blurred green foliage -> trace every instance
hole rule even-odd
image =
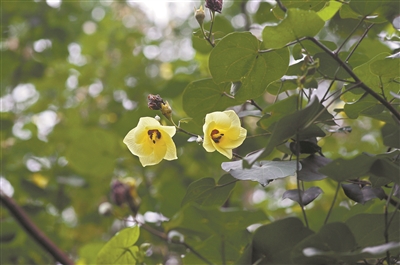
[[[315,37],[331,50],[341,48],[339,55],[363,81],[399,111],[399,58],[386,58],[399,51],[399,33],[392,23],[400,9],[398,1],[369,2],[352,0],[341,5],[334,1],[281,1],[288,10],[287,15],[272,1],[232,1],[224,3],[222,14],[217,14],[213,29],[216,47],[212,48],[204,38],[193,15],[193,4],[197,8],[205,2],[159,2],[148,4],[132,1],[3,1],[1,11],[2,35],[1,46],[1,190],[15,200],[29,215],[33,222],[78,264],[102,264],[121,261],[142,264],[200,264],[207,260],[213,264],[274,264],[292,261],[330,263],[381,258],[389,251],[398,258],[399,246],[388,241],[399,241],[398,212],[388,205],[361,188],[356,191],[364,197],[362,203],[356,203],[344,193],[339,184],[349,179],[365,180],[399,201],[399,153],[385,153],[399,147],[399,125],[384,106],[358,88],[346,91],[353,81],[334,59],[309,40],[283,47],[303,37]],[[299,189],[296,178],[283,176],[268,178],[272,183],[264,187],[257,182],[261,177],[252,175],[253,181],[240,181],[226,174],[220,165],[228,160],[218,152],[208,153],[186,134],[178,132],[174,137],[179,159],[144,168],[121,141],[127,132],[135,127],[140,117],[162,115],[147,108],[147,94],[160,94],[172,107],[175,121],[185,130],[201,135],[204,116],[210,112],[234,108],[248,131],[248,140],[234,151],[242,156],[264,147],[260,158],[280,161],[293,155],[288,141],[317,137],[326,159],[308,159],[307,174],[319,174],[317,178],[307,178],[303,172],[302,192],[316,185],[324,192],[306,207],[307,221],[302,218],[301,199],[282,200],[284,191]],[[55,264],[54,259],[26,234],[5,208],[1,207],[1,264]],[[134,204],[118,203],[114,181],[121,181],[135,200]],[[324,111],[320,100],[305,97],[313,93],[321,100],[329,86],[334,97],[345,91]],[[127,228],[135,224],[132,211],[149,229]],[[360,248],[382,245],[371,255]],[[206,8],[205,30],[210,30],[209,12]],[[381,221],[373,232],[363,235],[377,220]],[[392,215],[390,230],[381,220]],[[311,64],[303,58],[314,58],[319,64]],[[360,38],[366,29],[373,24],[366,37]],[[248,100],[253,100],[263,111],[259,111]],[[311,255],[306,257],[303,250],[309,247]],[[300,91],[305,91],[304,99],[298,100]],[[323,225],[328,214],[332,223]],[[330,210],[333,198],[336,206]]]

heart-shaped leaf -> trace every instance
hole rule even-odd
[[[190,202],[195,202],[202,206],[212,206],[219,207],[223,205],[229,196],[232,190],[235,186],[235,179],[228,174],[222,176],[216,185],[214,178],[203,178],[194,182],[190,184],[186,192],[186,194],[182,202],[182,206]]]
[[[251,168],[247,169],[242,167],[242,160],[238,160],[240,161],[226,162],[222,163],[222,169],[231,174],[234,178],[242,180],[248,180],[255,181],[259,182],[262,186],[266,186],[272,181],[276,179],[283,178],[294,175],[296,171],[296,161],[259,161],[253,164]]]
[[[304,206],[308,205],[310,203],[314,200],[321,194],[323,193],[322,189],[318,187],[312,187],[304,191],[296,189],[290,190],[285,191],[282,197],[282,199],[286,199],[287,198],[297,202],[299,205]],[[301,201],[300,198],[299,193],[300,195],[301,193]]]

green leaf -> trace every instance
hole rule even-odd
[[[339,10],[342,6],[342,3],[340,2],[334,1],[330,1],[326,3],[324,8],[317,12],[318,15],[325,21],[330,20]]]
[[[384,58],[386,59],[376,60],[369,64],[370,70],[372,73],[381,77],[387,77],[391,78],[398,77],[400,74],[399,75],[400,63],[400,59],[398,58]]]
[[[223,162],[221,165],[222,169],[229,173],[235,178],[241,180],[248,180],[255,181],[259,182],[262,186],[266,186],[273,180],[290,176],[294,176],[296,171],[296,161],[259,161],[253,164],[251,168],[247,169],[242,167],[242,159],[237,161],[229,162]]]
[[[308,11],[297,9],[288,9],[285,17],[278,25],[274,26],[266,26],[263,31],[262,35],[264,44],[266,48],[272,48],[276,49],[280,48],[284,46],[288,43],[294,41],[303,37],[314,37],[322,29],[324,25],[324,21],[318,16],[316,12],[312,11]]]
[[[262,24],[266,22],[278,22],[279,20],[275,17],[273,11],[272,13],[273,6],[271,3],[265,2],[260,2],[257,12],[254,15],[254,22],[260,24]]]
[[[139,251],[138,247],[134,245],[137,241],[139,237],[140,232],[140,228],[137,226],[133,227],[124,229],[117,233],[99,252],[97,258],[97,264],[136,264],[137,260],[137,256]]]
[[[186,204],[191,202],[195,202],[202,206],[209,207],[207,206],[216,207],[220,207],[225,203],[236,184],[234,180],[230,175],[226,174],[221,177],[216,185],[214,178],[203,178],[194,182],[190,184],[188,188],[185,196],[182,202],[182,207]]]
[[[352,119],[356,119],[357,118],[364,113],[376,115],[380,113],[384,110],[384,106],[379,103],[375,98],[368,94],[366,94],[357,101],[353,103],[349,103],[345,104],[344,109],[345,112],[348,117]]]
[[[320,65],[318,69],[321,73],[333,79],[335,76],[339,78],[344,79],[350,78],[350,76],[343,68],[339,66],[338,62],[335,60],[330,56],[324,52],[319,53],[315,54],[314,59],[319,59]]]
[[[204,240],[195,242],[189,241],[188,243],[199,253],[209,261],[214,264],[251,264],[251,255],[252,251],[251,244],[251,234],[246,230],[243,230],[223,236],[213,235]],[[190,251],[183,259],[184,264],[204,264],[205,262],[192,253]]]
[[[357,67],[353,70],[356,75],[368,86],[377,93],[381,94],[383,91],[389,95],[390,91],[397,93],[400,89],[400,84],[394,82],[393,77],[379,76],[375,74],[371,74],[371,67],[377,73],[383,74],[375,68],[380,65],[382,60],[384,60],[389,54],[385,52],[377,55],[368,62]],[[394,60],[395,64],[397,60],[393,59],[386,59],[389,60]],[[390,76],[392,76],[392,69],[389,73]],[[377,62],[377,65],[374,63]]]
[[[257,125],[264,129],[268,131],[272,131],[270,127],[279,120],[286,115],[295,112],[297,108],[297,103],[298,99],[297,95],[293,95],[269,106],[263,110],[263,113],[267,113],[269,114],[263,116],[257,123]]]
[[[182,100],[183,104],[183,108],[188,116],[192,117],[195,121],[201,124],[206,114],[215,111],[221,111],[225,109],[230,106],[237,105],[239,102],[236,100],[228,97],[224,95],[224,92],[229,93],[230,85],[226,83],[218,85],[211,79],[205,79],[203,80],[195,81],[189,84],[186,88],[183,94]]]
[[[336,262],[340,260],[337,253],[346,252],[350,252],[356,248],[356,240],[348,226],[343,223],[335,222],[337,223],[330,223],[323,226],[318,233],[307,238],[295,246],[291,254],[291,259],[297,263],[295,264],[336,264]],[[315,250],[325,252],[332,252],[337,255],[327,256],[321,255],[319,256],[315,255]]]
[[[364,154],[360,154],[354,158],[348,160],[341,158],[335,160],[323,167],[319,169],[319,172],[339,182],[364,176],[368,174],[371,167],[376,158],[368,156]]]
[[[304,128],[315,116],[319,112],[321,105],[319,102],[318,98],[314,97],[305,108],[294,113],[285,116],[280,119],[276,124],[272,133],[271,137],[269,137],[268,142],[266,146],[260,154],[260,156],[266,156],[270,154],[274,148],[276,146],[280,144],[284,141],[293,136],[298,132],[301,133]],[[253,163],[257,158],[256,156],[254,160],[249,161],[249,163]]]
[[[213,26],[213,32],[214,38],[216,43],[226,35],[234,31],[234,29],[230,21],[223,16],[215,16],[215,20]],[[205,39],[203,34],[199,28],[192,36],[192,45],[194,49],[198,52],[203,54],[207,54],[211,52],[213,48],[209,42]],[[205,29],[209,29],[210,27],[210,22],[208,22],[203,25]],[[208,32],[205,33],[208,34]]]
[[[374,1],[356,0],[351,0],[349,5],[353,11],[354,10],[357,13],[363,16],[367,16],[373,14],[373,13],[382,3],[378,1]]]
[[[370,170],[375,176],[381,177],[389,179],[398,184],[400,184],[400,166],[397,164],[391,161],[387,158],[378,158],[373,164]]]
[[[289,60],[289,54],[288,49],[283,49],[266,53],[259,53],[261,43],[255,36],[250,33],[246,32],[244,33],[232,33],[223,38],[213,50],[210,55],[209,64],[209,68],[215,82],[219,84],[225,82],[236,82],[240,81],[242,85],[235,95],[238,100],[244,101],[251,98],[255,98],[261,95],[269,84],[283,76],[288,68]]]
[[[383,143],[387,146],[396,148],[400,148],[400,136],[399,138],[400,133],[400,129],[398,125],[390,124],[391,123],[386,123],[381,129],[381,131],[383,139]]]
[[[347,220],[346,223],[349,228],[354,235],[358,246],[363,247],[375,246],[386,243],[384,235],[385,229],[385,214],[371,214],[363,213],[352,217]],[[400,225],[399,227],[400,219],[399,214],[395,214],[394,218],[391,223],[388,230],[388,237],[389,241],[400,242]],[[389,216],[390,216],[394,213],[390,213]]]
[[[293,90],[297,89],[298,85],[297,84],[297,80],[295,79],[287,79],[283,80],[279,80],[272,83],[268,85],[267,90],[267,92],[273,95],[277,95],[284,92],[289,90]]]
[[[267,217],[263,211],[230,210],[226,211],[218,209],[203,209],[194,205],[186,205],[180,212],[171,219],[168,223],[163,223],[167,231],[174,229],[190,232],[203,238],[207,238],[211,235],[225,236],[247,228],[251,224],[267,221]]]
[[[301,221],[298,218],[291,217],[280,220],[278,220],[270,224],[259,227],[255,232],[253,237],[254,257],[260,257],[264,256],[263,264],[292,264],[289,253],[295,245],[313,234],[313,231],[305,227]]]

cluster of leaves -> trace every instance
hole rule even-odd
[[[144,19],[145,15],[135,6],[119,3],[65,2],[56,10],[43,2],[20,5],[4,3],[2,13],[3,25],[8,25],[2,48],[2,102],[13,106],[1,115],[2,175],[14,190],[13,197],[52,240],[82,264],[154,264],[173,260],[185,264],[347,264],[363,261],[367,264],[396,263],[400,254],[399,204],[400,194],[399,58],[392,49],[399,37],[393,24],[400,8],[398,1],[283,1],[274,5],[269,2],[257,3],[255,12],[248,12],[249,1],[235,2],[212,15],[213,21],[204,23],[204,30],[184,36],[191,23],[185,22],[171,30],[170,39],[155,36],[158,29]],[[147,93],[159,93],[170,102],[176,116],[193,118],[189,123],[180,123],[181,129],[199,134],[206,114],[231,108],[237,112],[248,132],[248,139],[234,152],[247,155],[236,161],[228,161],[218,153],[207,154],[194,143],[187,143],[187,135],[182,133],[175,138],[180,159],[144,169],[122,144],[123,138],[141,116],[154,116],[144,100]],[[2,217],[2,262],[13,264],[43,264],[52,260],[18,226],[14,219],[4,210]],[[196,55],[193,60],[152,58],[148,50],[163,49],[173,51],[175,43],[184,43],[185,38],[191,38]],[[57,117],[51,132],[43,134],[39,120],[43,113],[53,113]],[[35,88],[33,94],[24,101],[19,100],[17,86],[32,84]],[[97,213],[111,199],[116,204],[108,217]],[[110,189],[111,178],[119,178],[123,188]],[[52,47],[42,48],[35,46],[49,41]],[[230,21],[244,20],[242,27]]]

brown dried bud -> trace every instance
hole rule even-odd
[[[140,202],[141,201],[137,193],[136,188],[136,181],[132,178],[127,178],[119,180],[114,180],[111,184],[111,198],[112,200],[116,205],[121,207],[122,205],[127,204],[134,214],[136,215],[137,212],[139,208]]]
[[[222,8],[223,0],[206,0],[206,5],[204,5],[212,11],[216,11],[215,12],[221,13]]]
[[[149,94],[148,97],[148,107],[153,110],[159,110],[161,109],[163,104],[165,104],[164,100],[158,94],[156,95]]]

